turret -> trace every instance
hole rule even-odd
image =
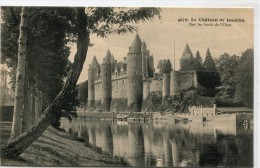
[[[148,76],[148,67],[147,62],[148,64],[147,58],[148,60],[148,55],[146,47],[146,44],[144,40],[141,47],[142,55],[142,70],[143,78],[149,77]]]
[[[170,74],[163,74],[163,85],[162,96],[163,98],[170,95]]]
[[[130,110],[135,111],[141,111],[142,97],[143,90],[142,75],[142,56],[141,47],[142,43],[140,38],[138,34],[137,34],[131,46],[127,55],[127,73],[128,77],[127,81],[128,83],[127,87],[128,87],[127,91],[128,99],[128,106],[133,108]]]
[[[110,63],[111,61],[111,72],[113,73],[115,69],[115,60],[113,55],[111,53]]]
[[[101,72],[102,90],[102,98],[101,102],[103,109],[103,111],[110,111],[110,107],[112,96],[112,89],[111,72],[111,54],[109,50],[108,50],[101,66]]]
[[[173,70],[174,71],[171,71],[170,86],[170,95],[174,96],[179,90],[178,83],[178,76],[177,71]]]
[[[189,70],[193,70],[193,64],[192,66],[194,58],[190,48],[188,44],[186,44],[185,48],[182,55],[180,59],[180,70],[184,71]]]
[[[89,64],[88,75],[88,106],[86,107],[91,108],[94,106],[95,98],[95,83],[94,85],[95,79],[95,75],[96,69],[98,65],[98,63],[96,58],[94,55],[94,57],[90,65]]]

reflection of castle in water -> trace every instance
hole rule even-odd
[[[253,144],[252,129],[250,133],[236,130],[236,134],[232,134],[229,130],[225,133],[212,126],[201,128],[204,126],[194,125],[173,125],[169,124],[133,123],[128,123],[128,125],[119,125],[110,121],[77,120],[73,120],[71,124],[67,120],[63,120],[61,127],[68,131],[70,127],[72,133],[83,138],[86,142],[99,147],[115,155],[122,156],[128,159],[129,163],[134,166],[156,166],[157,161],[159,158],[162,162],[162,166],[179,166],[180,164],[201,165],[215,166],[220,165],[241,165],[247,166],[252,164],[253,152]],[[217,159],[212,161],[212,157]],[[233,160],[229,158],[238,158]],[[195,126],[197,128],[190,129]],[[246,152],[247,156],[243,156]]]

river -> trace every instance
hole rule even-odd
[[[111,154],[124,157],[133,166],[165,166],[169,167],[184,166],[253,166],[253,127],[245,127],[228,124],[192,123],[192,122],[185,124],[176,124],[168,122],[152,122],[154,123],[135,122],[129,123],[125,121],[96,120],[80,119],[73,119],[72,122],[62,117],[61,122],[61,128],[83,140],[95,146],[99,147],[103,150],[111,153]]]

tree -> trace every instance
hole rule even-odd
[[[75,28],[76,32],[77,51],[70,71],[66,81],[62,89],[54,100],[47,108],[36,124],[32,126],[25,132],[19,136],[15,139],[9,142],[5,147],[0,150],[1,156],[16,156],[20,154],[38,138],[45,130],[49,125],[61,107],[64,102],[64,99],[76,85],[76,83],[83,67],[87,52],[89,43],[90,41],[89,36],[92,32],[100,36],[104,37],[109,34],[124,34],[128,32],[132,32],[137,29],[133,25],[132,27],[131,23],[138,23],[141,21],[145,21],[149,20],[155,16],[160,16],[160,9],[154,8],[145,8],[123,9],[120,11],[116,10],[113,8],[90,8],[85,15],[85,8],[78,8],[75,10],[76,16]]]
[[[204,63],[203,62],[203,66],[205,70],[206,71],[216,71],[215,63],[209,50],[209,48],[208,48],[206,53],[206,57]]]
[[[88,81],[84,81],[86,82],[83,82],[77,85],[78,95],[78,97],[80,104],[81,107],[85,107],[87,102],[88,90]]]
[[[68,61],[69,49],[66,45],[69,39],[72,39],[69,21],[72,17],[73,11],[66,8],[29,8],[32,14],[29,18],[29,25],[28,29],[26,69],[24,99],[25,97],[24,108],[25,111],[23,121],[23,130],[27,129],[35,120],[39,120],[37,116],[41,115],[41,109],[46,108],[48,104],[50,104],[61,89],[64,82],[63,80],[67,75],[70,62]],[[3,22],[2,27],[3,28],[1,45],[2,45],[1,51],[3,55],[2,61],[7,63],[10,69],[16,69],[17,57],[17,53],[12,52],[17,48],[17,42],[19,31],[19,27],[18,23],[20,19],[19,16],[20,8],[8,7],[2,7]],[[13,88],[15,88],[15,77],[16,73],[11,73],[11,79],[13,84]]]
[[[28,19],[29,11],[27,7],[22,7],[21,17],[20,30],[18,44],[18,61],[17,65],[16,82],[15,96],[14,107],[13,121],[11,135],[11,139],[12,139],[18,136],[22,133],[23,109],[24,107],[24,101],[23,97],[24,93],[25,71],[26,61],[25,63],[27,51],[26,49],[27,45],[27,37],[28,23]]]
[[[254,79],[253,81],[254,73],[254,50],[252,49],[247,49],[242,55],[238,63],[237,72],[236,76],[237,78],[236,90],[235,97],[238,101],[242,101],[245,105],[252,108],[253,106],[253,93]]]
[[[197,51],[193,62],[194,70],[199,70],[199,71],[203,70],[203,64],[201,56],[199,52],[200,51]]]
[[[236,89],[237,79],[236,75],[239,59],[239,57],[235,55],[231,56],[229,54],[225,53],[224,53],[217,59],[216,60],[216,67],[218,72],[219,72],[221,80],[221,85],[225,87],[227,91],[225,92],[229,95],[225,95],[231,98],[234,98],[235,91]]]
[[[159,70],[159,74],[161,75],[165,74],[169,74],[172,70],[172,65],[169,59],[162,59],[164,60],[159,60],[157,67]]]

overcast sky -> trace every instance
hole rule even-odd
[[[222,54],[226,52],[231,55],[235,54],[240,56],[242,52],[248,48],[253,48],[253,10],[244,8],[226,9],[180,8],[163,8],[161,13],[162,19],[155,18],[151,21],[138,24],[138,33],[141,39],[145,41],[149,50],[153,54],[155,66],[156,67],[159,59],[170,59],[173,64],[174,46],[174,39],[175,41],[176,69],[179,70],[179,59],[185,47],[186,43],[188,43],[194,55],[198,49],[199,50],[204,61],[207,48],[209,48],[213,57],[217,58]],[[100,64],[108,48],[118,61],[120,61],[127,55],[128,49],[132,42],[135,36],[135,32],[134,34],[129,33],[129,34],[123,36],[119,35],[108,36],[108,38],[100,38],[93,35],[91,37],[91,42],[95,45],[89,48],[86,61],[78,83],[83,82],[87,80],[88,66],[93,58],[94,54],[95,54]],[[225,20],[228,18],[233,19],[244,19],[245,22],[233,22],[231,26],[214,26],[209,27],[205,26],[201,27],[197,26],[189,26],[189,22],[179,22],[179,18],[187,18],[190,20],[191,17],[197,19],[202,18],[219,19],[224,18]],[[73,59],[75,52],[75,46],[72,46],[70,59]],[[193,23],[199,23],[197,21]]]

